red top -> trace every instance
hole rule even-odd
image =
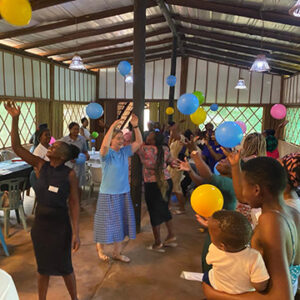
[[[279,157],[279,152],[277,148],[275,150],[271,152],[267,151],[267,156],[270,157],[275,158],[273,159],[278,159]]]

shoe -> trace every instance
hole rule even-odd
[[[164,242],[163,246],[166,247],[170,247],[174,248],[178,246],[178,243],[176,243],[177,238],[175,237],[168,239]]]
[[[163,249],[163,245],[164,246],[161,242],[161,244],[157,246],[153,245],[152,245],[145,247],[149,250],[161,253],[164,253],[165,251],[165,249]]]
[[[126,263],[129,263],[131,261],[130,258],[124,255],[120,255],[116,256],[114,254],[113,259],[116,260]]]
[[[174,215],[181,215],[186,213],[186,211],[180,210],[176,210],[172,212]]]

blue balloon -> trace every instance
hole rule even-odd
[[[237,123],[230,121],[226,121],[218,126],[215,132],[215,137],[218,143],[222,146],[228,148],[232,148],[240,144],[243,138],[243,132],[241,128]]]
[[[131,66],[129,62],[125,61],[121,61],[118,65],[118,70],[122,76],[125,76],[130,73],[131,69]]]
[[[199,106],[199,102],[198,98],[194,95],[190,93],[186,93],[186,94],[181,95],[177,102],[177,107],[179,111],[183,114],[188,115],[192,114],[196,111]]]
[[[86,159],[86,155],[82,153],[80,153],[78,157],[75,161],[77,162],[75,163],[81,165],[85,163]]]
[[[220,173],[216,168],[219,163],[220,162],[217,162],[214,167],[214,174],[216,175],[220,175]]]
[[[215,111],[219,110],[218,109],[218,104],[213,104],[210,106],[210,110]]]
[[[95,143],[97,141],[95,139],[91,139],[91,143]]]
[[[89,104],[88,105],[86,108],[86,113],[90,119],[96,119],[100,118],[103,114],[103,109],[101,105],[97,103],[93,102]]]
[[[175,86],[176,82],[176,76],[172,75],[171,75],[167,77],[166,82],[168,85],[172,87]]]

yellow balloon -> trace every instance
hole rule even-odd
[[[193,123],[197,125],[202,124],[206,119],[207,115],[204,109],[200,107],[199,107],[194,113],[190,115],[190,118]]]
[[[195,189],[192,194],[191,197],[191,205],[194,211],[198,214],[204,217],[209,217],[215,212],[222,209],[224,201],[223,196],[220,190],[216,187],[212,185],[208,184],[203,184]]]
[[[19,26],[24,26],[28,24],[29,24],[30,20],[31,20],[32,12],[31,6],[28,0],[2,0],[1,3],[1,14],[4,20],[5,20],[12,25]]]
[[[171,115],[174,114],[174,108],[172,107],[167,107],[166,109],[166,113],[167,115]]]

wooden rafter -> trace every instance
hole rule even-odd
[[[185,34],[189,34],[201,37],[203,37],[226,42],[233,43],[244,46],[248,46],[260,49],[276,51],[294,55],[300,55],[300,48],[281,44],[278,43],[261,41],[254,39],[245,38],[227,34],[221,33],[223,34],[209,31],[196,29],[192,28],[180,27],[179,31]]]
[[[124,51],[133,50],[133,43],[132,45],[121,47],[117,47],[99,50],[91,52],[81,54],[82,59],[83,58],[86,58],[91,57],[104,55],[116,53],[123,53]],[[146,47],[149,47],[163,44],[172,42],[172,38],[170,37],[168,38],[163,39],[156,41],[154,41],[146,42]],[[73,56],[68,56],[58,60],[59,61],[66,61],[71,60]]]
[[[233,4],[227,4],[227,1],[223,1],[222,3],[210,1],[202,0],[165,0],[168,4],[181,6],[198,9],[211,11],[228,14],[245,17],[284,24],[296,26],[300,26],[298,19],[293,17],[289,15],[287,10],[285,13],[276,11],[272,11],[264,10],[263,7],[257,7],[242,5],[237,3]]]
[[[82,44],[75,47],[69,47],[67,48],[50,51],[44,54],[44,56],[50,56],[59,55],[67,53],[72,53],[90,49],[108,46],[120,44],[133,41],[133,35],[127,35],[125,36],[120,38],[110,39],[100,40],[95,42],[91,42]],[[146,33],[146,38],[151,37],[162,34],[169,33],[170,31],[169,27],[162,27],[162,28]]]
[[[105,26],[104,28],[90,29],[83,30],[76,32],[77,31],[61,36],[50,39],[46,39],[30,43],[21,44],[16,47],[19,49],[24,49],[38,48],[49,45],[65,42],[65,41],[76,40],[82,38],[93,36],[98,36],[104,34],[133,28],[133,20],[128,22],[123,22],[113,25]],[[156,15],[148,18],[146,22],[147,25],[151,25],[160,23],[165,22],[164,17],[160,15]]]
[[[238,53],[226,51],[219,49],[210,48],[202,46],[190,44],[186,44],[187,49],[203,52],[219,55],[219,56],[224,57],[232,58],[238,60],[242,60],[246,62],[253,63],[255,56],[253,56],[243,55]],[[300,71],[300,66],[294,65],[290,65],[280,62],[269,61],[269,63],[272,68],[274,67],[278,69],[295,72]]]
[[[129,57],[133,57],[133,51],[129,51],[131,52],[127,52],[116,54],[118,55],[114,54],[105,56],[97,57],[89,59],[85,59],[84,61],[86,64],[104,62],[113,60],[117,58],[120,59],[128,58]],[[148,49],[146,50],[146,54],[151,54],[165,52],[170,50],[172,46],[171,45],[167,45],[167,46],[151,49]]]
[[[30,0],[31,6],[33,11],[48,7],[55,6],[53,5],[58,5],[69,2],[73,2],[76,0]]]
[[[0,33],[0,39],[12,38],[14,37],[47,31],[73,25],[106,18],[131,12],[133,11],[133,5],[126,6],[107,10],[94,13],[90,13],[82,16],[74,17],[69,18],[62,21],[55,22],[50,24],[34,26],[20,29],[14,30],[7,32]],[[150,1],[148,3],[148,7],[156,6],[156,2]]]
[[[239,67],[246,68],[250,69],[252,63],[246,62],[242,60],[240,60],[229,58],[217,56],[212,55],[203,53],[196,51],[191,50],[187,50],[187,54],[192,57],[206,60],[215,62],[228,64],[231,65],[235,65]],[[272,67],[271,72],[272,73],[283,75],[293,75],[294,73],[288,71],[280,70]]]
[[[295,43],[298,44],[300,43],[300,35],[288,32],[287,34],[282,32],[283,31],[265,29],[263,30],[260,28],[252,26],[236,24],[228,22],[220,21],[209,21],[198,18],[197,19],[175,14],[171,16],[176,20],[196,25],[207,27],[215,28],[223,30],[238,32],[247,34],[252,35],[262,36]]]

